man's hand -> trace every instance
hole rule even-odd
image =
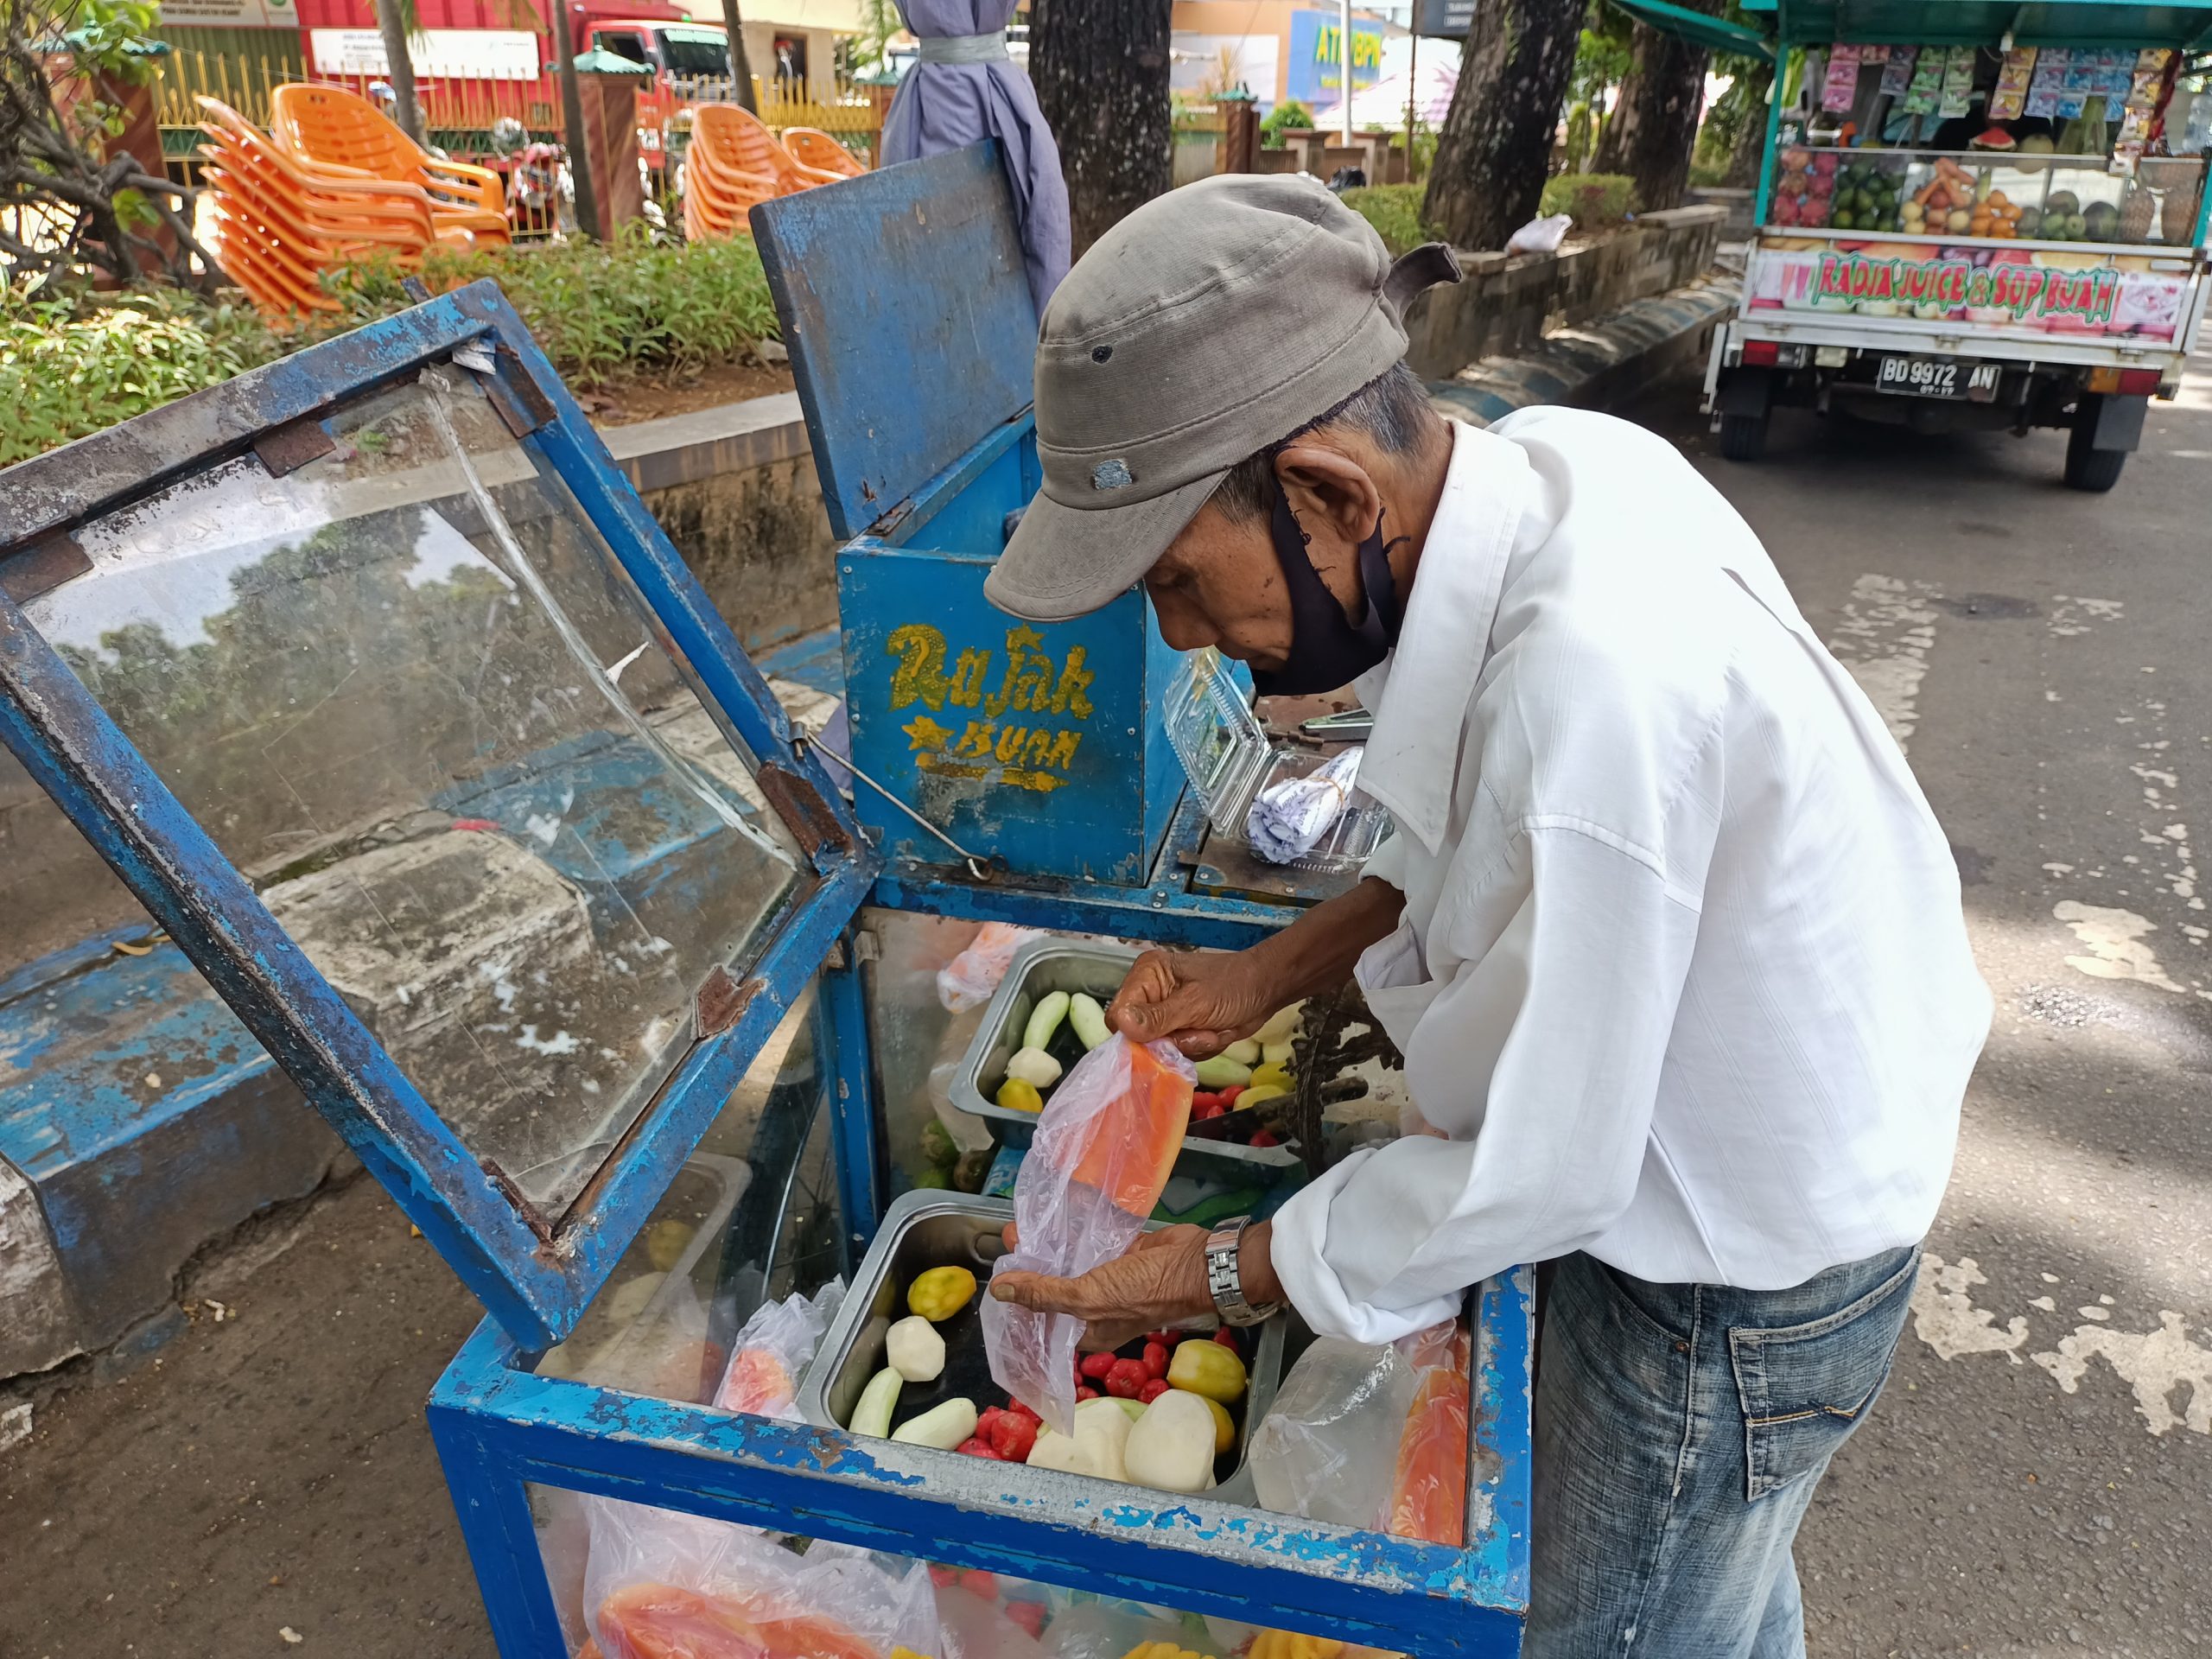
[[[988,1287],[992,1296],[1041,1313],[1070,1314],[1089,1323],[1082,1345],[1091,1351],[1114,1349],[1139,1335],[1215,1309],[1206,1280],[1205,1249],[1206,1230],[1192,1225],[1175,1225],[1142,1235],[1129,1252],[1072,1280],[1028,1272],[1007,1272],[993,1276]],[[1017,1240],[1011,1223],[1005,1230],[1009,1249]]]
[[[1280,991],[1255,951],[1197,953],[1149,950],[1138,959],[1106,1013],[1109,1023],[1135,1043],[1167,1039],[1193,1059],[1207,1058],[1257,1030],[1277,1008],[1296,999]]]

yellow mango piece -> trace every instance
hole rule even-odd
[[[1009,1076],[996,1091],[995,1103],[1003,1109],[1033,1114],[1041,1113],[1043,1099],[1036,1086],[1025,1078]]]
[[[1252,1087],[1274,1086],[1287,1090],[1291,1085],[1291,1079],[1286,1068],[1279,1064],[1271,1063],[1260,1065],[1252,1071],[1249,1081]],[[1240,1096],[1239,1105],[1243,1103]]]
[[[909,1287],[906,1300],[910,1312],[934,1322],[941,1322],[958,1313],[972,1298],[977,1287],[975,1274],[962,1266],[945,1266],[927,1270],[917,1277]]]
[[[1210,1339],[1185,1340],[1179,1344],[1170,1363],[1166,1379],[1170,1386],[1228,1404],[1243,1397],[1248,1382],[1244,1363],[1235,1351]]]

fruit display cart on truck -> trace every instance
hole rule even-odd
[[[53,835],[57,882],[194,964],[482,1303],[487,1316],[434,1389],[428,1415],[499,1653],[512,1659],[1311,1659],[1517,1653],[1529,1598],[1532,1274],[1501,1274],[1402,1351],[1318,1343],[1289,1311],[1238,1330],[1149,1332],[1101,1361],[1051,1349],[1042,1405],[988,1363],[980,1313],[1017,1185],[1058,1180],[1066,1204],[1111,1204],[1120,1228],[1265,1213],[1338,1156],[1398,1133],[1400,1065],[1351,990],[1286,1010],[1200,1078],[1106,1032],[1100,1014],[1142,942],[1243,948],[1351,882],[1379,826],[1364,809],[1297,865],[1263,863],[1242,833],[1258,779],[1317,761],[1266,734],[1234,670],[1167,648],[1141,591],[1071,623],[1024,626],[987,606],[982,582],[1040,478],[1029,400],[1036,321],[1002,164],[988,143],[775,200],[753,211],[834,527],[846,707],[842,742],[787,715],[493,284],[467,286],[10,470],[0,481],[0,737],[84,839]],[[1077,1141],[1053,1140],[1054,1098],[1109,1063],[1127,1077]]]
[[[1706,382],[1707,404],[1729,459],[1756,460],[1777,405],[1844,412],[1926,430],[2064,429],[2066,484],[2087,491],[2110,490],[2139,442],[2149,399],[2175,396],[2207,296],[2203,133],[2212,95],[2192,91],[2212,29],[2212,0],[2157,5],[1983,0],[1745,0],[1762,34],[1699,17],[1693,25],[1653,0],[1628,0],[1645,20],[1778,57],[1756,220],[1738,314],[1716,332]]]

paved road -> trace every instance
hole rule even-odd
[[[1955,846],[1976,953],[1998,1005],[1992,1037],[1970,1093],[1960,1155],[1891,1392],[1836,1465],[1800,1540],[1811,1652],[1819,1656],[2089,1653],[2158,1659],[2212,1649],[2212,951],[2208,946],[2212,825],[2212,364],[2200,358],[2185,400],[2154,409],[2145,445],[2111,496],[2081,496],[2060,486],[2061,436],[1922,438],[1782,414],[1765,462],[1727,464],[1679,397],[1654,396],[1638,413],[1686,448],[1763,535],[1804,610],[1884,709]]]
[[[2212,654],[2205,647],[2212,507],[2212,392],[2154,412],[2148,447],[2110,498],[2063,491],[2057,437],[1924,440],[1780,416],[1770,460],[1746,469],[1715,459],[1681,385],[1669,385],[1636,412],[1682,444],[1765,536],[1807,613],[1867,683],[1902,736],[1958,851],[1976,945],[1999,1012],[1968,1106],[1963,1148],[1894,1386],[1830,1478],[1800,1543],[1814,1655],[2212,1655],[2212,950],[2193,836],[2212,834]],[[236,1258],[210,1263],[187,1288],[198,1319],[154,1366],[41,1408],[32,1440],[0,1458],[0,1654],[182,1656],[295,1651],[380,1659],[488,1656],[489,1645],[421,1417],[421,1400],[474,1312],[426,1248],[365,1181],[325,1198],[261,1242],[290,1248],[250,1274]]]

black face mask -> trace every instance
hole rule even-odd
[[[1357,546],[1357,566],[1366,610],[1358,625],[1348,621],[1343,607],[1314,569],[1306,550],[1308,539],[1295,519],[1278,483],[1272,508],[1271,534],[1291,601],[1294,634],[1283,666],[1270,674],[1254,670],[1254,683],[1259,696],[1311,695],[1338,690],[1379,663],[1396,645],[1403,615],[1388,557],[1389,549],[1408,537],[1383,541],[1380,512],[1373,532]]]

